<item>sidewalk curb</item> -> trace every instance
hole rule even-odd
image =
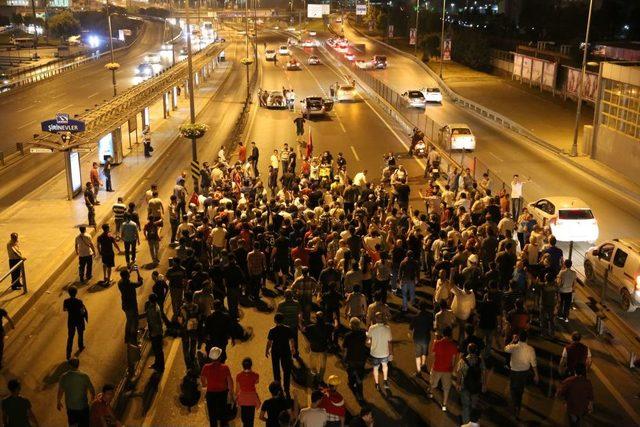
[[[533,142],[541,148],[556,156],[577,169],[589,175],[594,179],[600,182],[614,191],[619,192],[633,199],[635,203],[640,204],[640,194],[634,192],[616,183],[604,175],[597,173],[591,169],[575,161],[568,155],[559,149],[548,146],[548,143],[542,144],[541,142],[519,133],[508,127],[503,124],[502,127],[509,131],[516,133],[516,135],[526,138]],[[412,60],[423,68],[452,99],[454,103],[459,104],[458,100],[463,98],[450,88],[446,84],[434,71],[421,61],[417,60],[414,56],[384,42],[371,37],[363,33],[358,29],[351,25],[351,29],[358,34],[372,42],[380,44],[407,58]],[[478,116],[488,123],[495,125],[500,125],[492,120],[488,119],[473,109],[464,107],[474,112]]]
[[[58,280],[62,273],[75,260],[76,256],[73,252],[60,262],[58,267],[53,271],[37,290],[29,294],[28,298],[16,312],[11,315],[13,320],[17,322],[21,318],[29,311],[38,300],[41,295],[49,290],[54,283]],[[172,148],[180,146],[174,143],[181,137],[177,132],[176,135],[165,147],[161,154],[153,164],[148,168],[146,173],[141,176],[122,197],[127,199],[140,190],[140,185],[146,180],[146,176],[152,171],[161,167]],[[95,230],[93,230],[88,233],[93,241],[100,232],[101,225],[110,222],[114,212],[110,211],[101,219],[96,221],[97,225]],[[216,89],[211,98],[215,97],[226,83],[231,75],[232,67],[229,67],[225,76]],[[209,104],[210,100],[205,103],[197,114],[198,116],[205,107]]]

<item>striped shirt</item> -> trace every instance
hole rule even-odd
[[[122,221],[127,208],[124,204],[120,203],[115,203],[112,208],[112,210],[114,214],[115,220]]]

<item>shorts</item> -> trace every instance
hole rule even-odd
[[[280,259],[276,259],[274,263],[273,268],[275,273],[281,272],[285,274],[288,274],[289,270],[289,261],[287,260]]]
[[[429,381],[430,383],[430,389],[435,389],[438,385],[441,381],[443,390],[449,390],[452,384],[452,372],[442,372],[436,371],[432,369],[430,373],[430,377]]]
[[[376,367],[382,364],[388,364],[389,360],[389,356],[380,358],[374,357],[372,355],[372,364],[375,368]]]
[[[102,262],[105,267],[108,267],[113,268],[115,265],[115,256],[112,252],[111,254],[102,254]]]
[[[415,357],[425,356],[428,355],[429,343],[428,341],[423,341],[419,340],[421,341],[414,341],[414,351]]]

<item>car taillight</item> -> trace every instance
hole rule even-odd
[[[640,290],[640,275],[636,277],[636,289],[639,290]]]

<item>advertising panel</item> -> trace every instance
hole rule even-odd
[[[444,40],[443,49],[443,60],[446,61],[450,61],[451,59],[452,43],[451,39],[446,39]]]
[[[539,85],[541,84],[543,71],[543,61],[539,59],[533,59],[532,61],[532,65],[531,80],[534,84]]]
[[[415,45],[416,43],[416,29],[414,28],[410,28],[409,33],[409,44],[411,45]]]
[[[582,98],[592,101],[595,101],[598,87],[598,74],[587,72],[582,86]],[[567,95],[574,97],[577,97],[579,84],[581,75],[581,69],[569,68],[567,70],[567,77],[565,89]]]
[[[544,67],[542,84],[547,87],[554,88],[555,86],[555,82],[557,66],[556,62],[545,62]]]
[[[365,4],[357,4],[356,7],[356,15],[358,15],[363,16],[367,14],[367,5]]]
[[[69,154],[70,169],[71,187],[73,194],[77,194],[82,188],[82,180],[80,168],[80,158],[79,153],[75,151],[71,151]]]
[[[330,4],[307,4],[307,18],[322,18],[322,16],[330,14]]]
[[[388,36],[389,38],[393,38],[394,34],[394,27],[393,25],[389,25],[388,28]]]
[[[532,58],[530,57],[525,56],[524,58],[523,56],[522,75],[522,79],[530,80],[531,73],[532,69]]]
[[[114,158],[115,156],[114,149],[113,136],[111,132],[101,138],[98,143],[98,156],[100,164],[104,164],[105,160],[105,157],[110,157]]]
[[[514,60],[513,75],[520,79],[522,75],[522,68],[523,56],[518,54],[514,54]]]

